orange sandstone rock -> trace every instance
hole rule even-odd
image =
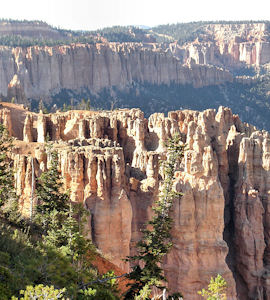
[[[49,166],[50,162],[46,154],[44,140],[48,134],[52,145],[59,154],[59,170],[62,175],[65,189],[69,189],[72,201],[83,203],[90,213],[87,233],[101,251],[123,270],[128,271],[130,266],[123,262],[123,258],[136,252],[135,244],[141,238],[141,230],[153,214],[151,207],[158,196],[160,185],[158,158],[166,158],[164,142],[175,133],[179,133],[187,146],[184,158],[176,173],[175,189],[184,194],[182,198],[175,198],[172,215],[174,221],[172,230],[173,248],[164,261],[163,265],[168,281],[168,286],[172,291],[181,290],[186,299],[199,299],[196,291],[206,286],[211,276],[222,275],[228,283],[228,299],[265,299],[269,293],[269,205],[270,184],[269,180],[270,144],[269,134],[243,123],[228,108],[220,107],[218,111],[210,109],[203,112],[185,111],[170,112],[167,118],[162,114],[153,114],[148,120],[144,119],[143,113],[138,109],[94,112],[84,111],[72,111],[47,115],[31,113],[14,105],[2,103],[0,110],[1,122],[5,123],[12,134],[17,139],[11,156],[16,170],[15,179],[17,192],[20,196],[20,208],[25,216],[29,216],[32,175],[32,156],[34,160],[34,173],[36,178]]]

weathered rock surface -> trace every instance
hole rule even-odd
[[[253,66],[258,67],[270,63],[270,35],[267,23],[235,24],[213,24],[203,25],[198,32],[197,40],[180,45],[176,41],[172,43],[156,43],[154,37],[148,34],[141,38],[142,43],[110,43],[97,36],[92,36],[97,44],[74,44],[63,46],[47,47],[49,46],[15,47],[0,46],[0,94],[9,99],[16,98],[17,103],[27,103],[27,99],[50,101],[51,97],[64,89],[73,91],[77,93],[84,91],[98,92],[104,88],[124,88],[135,82],[157,84],[157,85],[174,83],[179,84],[190,84],[196,87],[220,84],[233,81],[233,74],[240,74],[246,67]],[[67,34],[59,31],[42,22],[10,22],[2,21],[0,25],[0,35],[18,34],[24,36],[34,38],[39,36],[44,39],[59,40],[64,39],[69,43],[71,37]],[[239,82],[248,83],[258,79],[243,77],[235,79]]]
[[[194,41],[181,46],[176,43],[172,43],[169,47],[170,51],[184,63],[191,61],[197,64],[207,64],[224,67],[228,69],[233,70],[246,66],[259,66],[270,62],[270,37],[268,28],[266,23],[251,23],[249,24],[211,24],[202,26],[198,39]]]
[[[93,91],[98,91],[103,88],[115,86],[124,87],[133,82],[147,82],[155,84],[169,84],[173,82],[181,84],[192,84],[196,87],[214,84],[219,84],[228,81],[232,81],[232,76],[229,72],[219,68],[204,65],[184,66],[180,63],[178,59],[151,44],[146,48],[142,44],[130,43],[121,44],[117,43],[94,44],[75,44],[67,46],[43,47],[35,46],[27,48],[13,48],[2,46],[0,48],[0,93],[10,98],[15,97],[23,104],[23,99],[29,98],[40,99],[40,97],[48,98],[51,95],[58,92],[62,89],[68,89],[80,91],[83,87]]]
[[[174,246],[163,264],[168,281],[168,285],[171,290],[180,290],[187,299],[199,299],[197,291],[207,285],[211,276],[221,275],[225,277],[228,283],[228,299],[269,299],[270,286],[269,281],[270,271],[269,205],[270,184],[269,180],[270,158],[270,135],[266,132],[256,131],[255,127],[245,124],[227,108],[221,107],[217,112],[211,109],[201,112],[184,110],[172,112],[166,117],[162,114],[153,114],[147,121],[139,109],[97,112],[85,111],[72,111],[47,115],[31,113],[14,105],[3,103],[0,110],[0,119],[16,139],[12,155],[16,171],[15,175],[17,192],[20,196],[20,206],[24,215],[29,215],[33,156],[36,179],[46,169],[49,162],[45,149],[44,141],[47,135],[59,155],[60,168],[65,188],[70,190],[72,200],[83,203],[90,212],[88,224],[88,232],[99,249],[116,264],[127,271],[130,267],[121,260],[126,256],[134,253],[136,243],[141,235],[140,230],[152,215],[151,206],[158,195],[159,185],[159,174],[158,160],[164,151],[164,140],[179,132],[187,146],[183,160],[176,174],[175,189],[184,193],[182,199],[175,199],[172,214],[174,221],[172,232]]]

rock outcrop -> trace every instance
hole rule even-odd
[[[47,46],[17,47],[0,46],[0,94],[9,99],[15,98],[17,103],[27,103],[27,99],[43,100],[50,102],[52,95],[61,94],[61,90],[71,90],[77,94],[85,92],[97,93],[106,88],[116,87],[120,89],[126,88],[135,83],[147,83],[159,85],[172,83],[181,84],[190,84],[196,87],[215,85],[233,81],[233,74],[240,74],[253,75],[253,70],[246,70],[252,66],[257,68],[270,62],[270,35],[267,23],[211,24],[203,24],[197,31],[197,39],[180,45],[177,41],[170,43],[157,43],[152,32],[137,37],[139,42],[118,43],[110,42],[98,35],[93,34],[88,36],[93,38],[92,44],[71,44],[72,34],[57,30],[42,22],[7,22],[3,21],[0,25],[0,35],[18,34],[27,37],[34,38],[40,35],[41,39],[61,40],[69,45],[51,47]],[[249,83],[257,79],[253,78],[238,78],[237,82]]]
[[[0,93],[4,96],[8,96],[10,99],[15,96],[22,104],[24,99],[29,98],[40,99],[40,97],[46,99],[55,93],[57,93],[63,89],[67,89],[79,91],[86,88],[94,92],[100,91],[103,88],[115,86],[122,88],[134,82],[146,82],[154,84],[168,84],[172,83],[185,84],[191,84],[197,87],[208,85],[223,83],[227,81],[232,81],[232,76],[228,71],[212,66],[201,65],[183,66],[178,59],[160,49],[156,49],[154,44],[149,44],[151,48],[145,47],[141,44],[131,43],[108,43],[95,45],[83,44],[75,44],[67,46],[43,47],[36,46],[25,48],[18,47],[14,48],[0,46]]]
[[[136,251],[135,246],[141,235],[141,229],[152,214],[151,206],[158,195],[160,179],[158,161],[164,151],[164,141],[176,133],[180,134],[187,147],[183,160],[176,174],[175,189],[184,194],[182,198],[175,199],[172,214],[174,222],[172,231],[173,247],[163,264],[170,290],[181,290],[186,299],[199,299],[195,292],[207,285],[211,276],[221,275],[225,277],[228,283],[228,299],[269,299],[270,242],[269,237],[269,196],[270,192],[269,171],[270,135],[266,132],[257,131],[255,127],[243,123],[229,109],[221,107],[217,112],[212,109],[201,112],[184,110],[172,112],[166,117],[162,114],[154,114],[147,120],[139,109],[111,111],[73,111],[45,115],[32,113],[14,105],[3,103],[0,110],[0,119],[16,139],[11,156],[14,161],[16,189],[20,199],[21,212],[27,217],[30,212],[30,198],[32,178],[32,166],[37,179],[49,164],[44,142],[47,136],[59,154],[59,169],[62,175],[65,189],[69,189],[72,201],[83,203],[90,212],[88,223],[88,234],[100,250],[117,265],[128,272],[129,266],[121,260]]]
[[[189,42],[183,45],[178,45],[176,42],[169,45],[170,51],[184,63],[192,61],[197,64],[206,64],[224,67],[233,71],[243,67],[263,65],[270,62],[270,37],[267,24],[263,23],[237,24],[211,24],[202,26],[198,34],[198,38],[193,42]]]

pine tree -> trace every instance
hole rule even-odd
[[[0,126],[0,206],[3,206],[13,193],[14,189],[13,184],[13,172],[10,160],[8,158],[7,154],[10,150],[11,152],[12,144],[12,138],[10,138],[6,129],[1,123]]]
[[[69,211],[58,211],[55,209],[51,212],[50,217],[50,221],[46,235],[44,237],[44,241],[47,246],[54,248],[61,252],[61,254],[70,259],[74,266],[78,269],[82,266],[82,261],[85,254],[90,251],[94,252],[94,247],[91,241],[85,238],[83,234],[85,220],[83,220],[86,213],[85,209],[79,204],[74,204],[73,206],[70,202]]]
[[[7,129],[0,123],[0,213],[9,221],[14,222],[18,222],[21,220],[20,215],[18,211],[18,198],[15,191],[14,187],[14,183],[13,168],[12,162],[8,156],[8,154],[12,149],[13,138],[9,136]]]
[[[97,272],[91,265],[91,260],[95,254],[95,249],[92,243],[83,236],[83,225],[85,217],[85,211],[81,205],[72,206],[67,194],[63,192],[61,178],[58,169],[58,158],[56,152],[50,152],[50,166],[47,172],[43,173],[37,185],[37,197],[39,202],[37,209],[37,220],[41,220],[42,231],[43,235],[39,236],[30,229],[24,230],[17,226],[10,226],[7,221],[0,225],[0,299],[11,299],[12,294],[18,296],[21,289],[22,299],[29,299],[31,293],[40,298],[39,292],[50,294],[50,299],[54,299],[54,292],[62,292],[65,287],[66,292],[72,299],[96,299],[94,296],[90,298],[84,293],[85,282],[95,282],[94,286],[88,286],[86,293],[90,293],[89,289],[93,287],[98,299],[118,299],[114,287],[97,284]],[[2,212],[7,205],[7,201],[10,197],[10,191],[13,187],[12,169],[7,155],[10,148],[11,141],[4,127],[0,124],[0,175]],[[52,284],[62,289],[57,291],[48,286]],[[1,217],[7,216],[2,213]],[[9,186],[10,190],[5,187]]]
[[[208,300],[225,300],[227,299],[226,292],[227,284],[224,278],[219,274],[215,277],[216,278],[211,277],[209,285],[207,290],[203,289],[200,291],[198,291],[199,296],[200,295],[204,298]]]
[[[50,223],[52,222],[52,215],[54,211],[64,213],[68,211],[69,207],[69,198],[68,194],[62,192],[62,184],[60,175],[58,169],[58,156],[57,152],[53,151],[49,148],[48,153],[51,157],[50,161],[51,165],[47,171],[42,173],[37,183],[36,188],[37,206],[37,210],[36,221],[42,226],[44,231],[46,232]]]
[[[62,111],[65,112],[68,110],[67,107],[66,103],[64,103],[63,106]]]
[[[158,199],[153,208],[155,214],[151,221],[148,222],[150,229],[143,230],[143,236],[137,245],[138,254],[134,256],[128,257],[127,261],[131,263],[136,263],[131,273],[127,277],[133,281],[124,299],[132,299],[143,290],[147,290],[152,287],[163,288],[163,284],[166,279],[160,266],[165,255],[168,253],[172,246],[170,231],[172,227],[172,219],[170,216],[170,211],[172,207],[174,198],[182,196],[173,190],[174,175],[177,163],[179,163],[183,157],[184,147],[180,142],[180,136],[176,136],[167,142],[167,159],[162,164],[162,168],[164,175],[163,187]]]
[[[67,193],[63,192],[61,177],[58,171],[58,157],[57,153],[49,149],[49,153],[51,157],[50,161],[51,165],[49,169],[40,176],[36,191],[38,202],[36,219],[43,229],[42,242],[42,246],[46,251],[51,250],[68,259],[72,265],[77,275],[77,284],[80,285],[84,280],[84,278],[92,278],[91,259],[95,251],[95,248],[90,240],[85,238],[83,234],[87,211],[79,204],[72,204]]]
[[[10,299],[11,295],[11,291],[10,286],[14,279],[12,271],[9,267],[9,263],[10,257],[9,253],[0,251],[0,294],[3,300],[5,300]],[[1,234],[0,236],[1,238]]]
[[[41,110],[43,112],[45,107],[44,106],[43,100],[41,99],[40,99],[38,107],[40,112]]]
[[[91,101],[89,97],[86,103],[86,110],[90,110],[91,108]]]
[[[21,290],[20,292],[21,296],[19,299],[22,300],[38,299],[43,300],[51,300],[64,299],[64,294],[66,290],[65,288],[60,290],[61,289],[55,289],[54,286],[45,286],[42,284],[40,284],[36,286],[28,286],[27,285],[26,290]],[[17,299],[19,298],[13,296],[11,300],[19,300]]]

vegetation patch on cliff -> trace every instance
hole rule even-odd
[[[53,103],[59,108],[65,110],[76,109],[111,110],[119,108],[139,108],[145,113],[145,117],[149,117],[152,113],[159,112],[167,113],[174,110],[192,109],[201,111],[210,108],[218,109],[219,106],[226,106],[232,108],[233,113],[238,114],[243,121],[250,123],[261,129],[270,130],[268,119],[270,111],[270,77],[266,75],[259,80],[249,83],[233,82],[216,86],[210,86],[199,88],[195,88],[191,85],[178,85],[173,83],[169,85],[157,85],[146,83],[135,83],[124,89],[120,89],[116,87],[108,88],[104,89],[98,93],[91,93],[88,89],[84,89],[80,92],[76,92],[71,90],[63,90],[59,93],[53,96]],[[38,101],[33,101],[32,109],[38,111]],[[53,105],[49,105],[46,109],[51,110]]]

